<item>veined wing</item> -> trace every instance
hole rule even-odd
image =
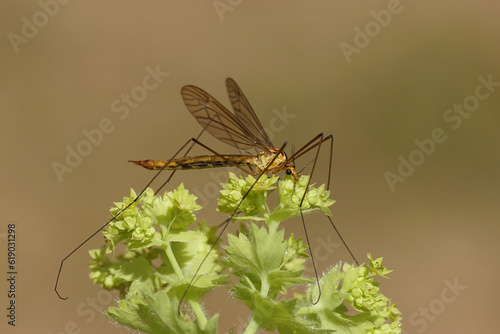
[[[218,139],[225,143],[235,147],[241,150],[245,150],[257,148],[266,151],[270,149],[267,145],[263,145],[260,139],[256,137],[246,126],[219,102],[205,91],[195,86],[189,85],[182,88],[181,92],[185,105],[202,127],[208,132]]]
[[[232,105],[236,118],[242,122],[248,130],[252,133],[254,137],[258,139],[261,147],[263,146],[269,149],[274,148],[273,144],[266,133],[253,109],[240,88],[232,78],[226,78],[226,85],[230,101]]]

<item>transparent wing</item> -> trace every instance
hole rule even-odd
[[[188,85],[181,88],[181,94],[185,104],[188,109],[203,128],[212,135],[223,142],[241,150],[245,150],[257,148],[266,151],[271,148],[262,144],[261,140],[254,135],[246,126],[219,102],[205,91],[195,86]]]
[[[272,143],[260,122],[253,109],[240,88],[232,78],[226,78],[226,85],[230,101],[234,110],[234,114],[254,136],[260,143],[260,145],[269,148],[274,148]]]

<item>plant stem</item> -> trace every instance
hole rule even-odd
[[[184,276],[180,267],[177,262],[176,258],[172,251],[170,244],[169,243],[166,247],[165,251],[168,259],[169,259],[170,263],[176,274],[179,279],[180,280],[184,280]]]
[[[188,302],[192,310],[196,317],[197,321],[201,328],[205,328],[207,323],[207,319],[205,314],[200,304],[195,300],[189,299]],[[178,264],[169,243],[165,250],[168,258],[176,274],[180,280],[184,280],[184,276],[181,269]]]
[[[207,319],[200,304],[195,300],[189,299],[188,302],[191,307],[192,310],[196,317],[198,323],[202,329],[204,329],[207,323]]]
[[[253,334],[257,332],[257,331],[260,327],[256,320],[255,319],[255,314],[254,314],[251,319],[250,322],[244,332],[244,334]]]

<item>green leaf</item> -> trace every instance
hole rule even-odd
[[[315,323],[303,318],[296,316],[296,300],[284,301],[277,302],[264,297],[256,291],[242,286],[236,286],[232,291],[253,310],[253,319],[260,327],[272,332],[277,329],[281,333],[315,333],[316,331],[311,327]]]
[[[270,272],[279,268],[285,255],[287,249],[287,245],[283,239],[283,231],[275,233],[269,233],[263,226],[260,230],[255,224],[251,224],[249,229],[251,238],[250,239],[245,235],[240,233],[239,238],[229,234],[228,239],[230,246],[225,248],[228,255],[227,262],[238,273],[246,273],[250,272],[260,277],[266,275]]]
[[[117,308],[113,307],[109,309],[108,314],[109,318],[130,328],[146,333],[158,334],[163,333],[217,333],[217,325],[218,315],[209,319],[203,328],[196,322],[192,322],[178,314],[178,300],[174,298],[170,299],[165,291],[161,290],[153,294],[149,289],[140,288],[140,295],[128,295],[126,299],[120,301]]]

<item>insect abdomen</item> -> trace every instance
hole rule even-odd
[[[187,157],[168,160],[153,160],[131,161],[135,164],[151,170],[159,170],[161,169],[176,170],[199,169],[221,167],[242,166],[255,166],[255,156],[235,155],[223,155],[221,156],[207,156]]]

